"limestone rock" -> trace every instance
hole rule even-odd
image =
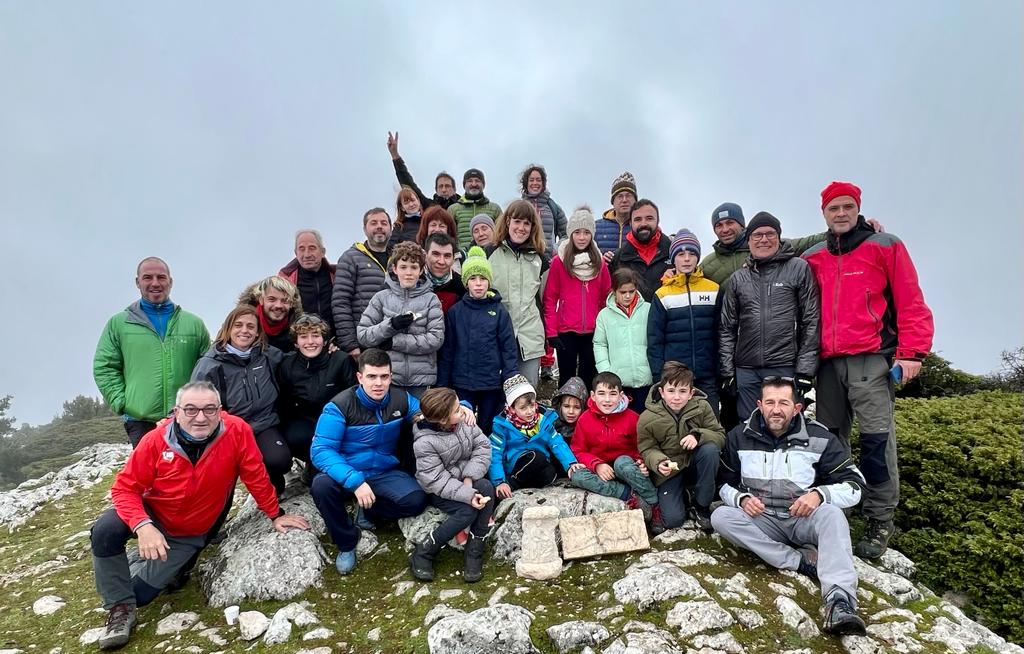
[[[461,654],[468,651],[477,654],[531,654],[538,652],[531,641],[529,631],[534,615],[522,607],[506,604],[499,604],[494,606],[482,608],[467,614],[450,616],[440,620],[429,629],[427,638],[430,654]]]
[[[740,572],[735,574],[731,577],[720,582],[716,581],[719,596],[722,600],[739,603],[759,605],[760,601],[756,595],[749,589],[750,579],[744,573]]]
[[[255,639],[262,635],[267,629],[271,621],[262,613],[258,611],[246,611],[240,613],[238,617],[238,624],[241,637],[245,640],[250,641]]]
[[[105,631],[105,627],[99,627],[90,629],[81,634],[79,640],[80,645],[87,646],[95,645],[98,641]]]
[[[415,543],[424,543],[435,529],[448,518],[447,514],[435,507],[430,506],[419,515],[413,517],[398,519],[398,526],[406,540],[406,548],[409,550],[413,549]],[[452,539],[448,541],[448,546],[460,550],[464,547]]]
[[[860,583],[866,583],[892,598],[899,606],[922,598],[922,594],[909,580],[901,576],[880,570],[854,556],[854,564]]]
[[[156,635],[160,636],[179,633],[188,629],[194,625],[199,619],[199,614],[192,612],[176,612],[165,617],[158,622],[156,628]]]
[[[917,627],[914,621],[892,621],[888,622],[875,622],[867,626],[868,635],[885,642],[890,650],[902,654],[917,652],[922,649],[921,644],[909,634],[917,633]]]
[[[319,623],[319,619],[301,604],[293,602],[280,609],[274,614],[276,618],[279,614],[282,618],[291,622],[298,627],[305,627],[314,625]]]
[[[200,584],[212,606],[224,606],[240,603],[244,600],[291,599],[311,587],[321,586],[323,569],[331,563],[318,538],[325,533],[325,525],[309,494],[287,497],[288,493],[296,492],[290,487],[281,505],[288,513],[303,516],[312,528],[308,531],[293,529],[281,535],[272,528],[270,520],[259,510],[251,496],[246,500],[235,518],[228,523],[227,536],[218,549],[199,566]]]
[[[526,509],[522,516],[522,531],[521,554],[516,563],[516,573],[523,577],[538,580],[554,579],[561,573],[562,560],[559,554],[556,533],[560,513],[558,508],[553,506],[534,506]]]
[[[424,585],[418,589],[412,598],[412,603],[413,605],[417,604],[419,600],[431,594],[430,589]]]
[[[549,627],[546,631],[547,635],[551,638],[560,653],[564,654],[587,645],[596,645],[606,640],[610,637],[609,631],[599,623],[576,620]]]
[[[663,631],[658,630],[653,632],[633,632],[625,634],[611,643],[607,648],[603,650],[602,654],[681,654],[681,650],[676,647],[670,635]]]
[[[319,647],[311,649],[301,649],[296,651],[295,654],[332,654],[331,647]]]
[[[630,510],[587,515],[559,519],[558,526],[562,544],[562,555],[566,560],[583,558],[607,554],[649,549],[650,545],[642,511],[638,510]]]
[[[367,639],[372,642],[377,642],[380,640],[381,632],[381,627],[375,627],[367,632]]]
[[[613,584],[613,591],[617,600],[621,603],[635,603],[642,610],[654,603],[677,597],[708,598],[708,594],[694,577],[675,566],[667,563],[660,563],[649,567],[627,571],[627,575]]]
[[[65,600],[59,596],[53,595],[46,595],[36,600],[32,606],[32,610],[35,615],[40,616],[51,615],[65,606]]]
[[[715,565],[719,562],[714,556],[698,550],[686,548],[688,549],[678,549],[647,552],[627,568],[627,573],[635,569],[651,566],[660,563],[670,563],[683,568],[695,566],[704,566]]]
[[[744,654],[745,650],[732,634],[727,631],[712,635],[702,634],[695,637],[692,641],[692,645],[697,648],[732,654]]]
[[[335,634],[332,630],[326,627],[320,627],[305,633],[302,637],[303,641],[326,639],[330,638]]]
[[[794,598],[797,596],[797,591],[793,587],[770,581],[767,587],[778,595]]]
[[[775,604],[782,617],[783,623],[796,631],[803,638],[812,638],[820,635],[820,631],[814,621],[795,601],[788,597],[780,596],[775,599]]]
[[[218,647],[225,647],[229,642],[219,634],[219,630],[216,628],[208,628],[199,632],[199,635],[206,638],[214,645]]]
[[[694,521],[688,521],[681,527],[667,530],[654,538],[653,541],[663,544],[674,544],[674,543],[691,541],[706,535],[701,531],[697,529]]]
[[[356,554],[358,559],[361,560],[369,557],[377,547],[379,543],[378,537],[371,531],[363,530],[356,547]]]
[[[266,645],[275,645],[287,642],[291,638],[292,623],[289,621],[282,608],[276,612],[271,619],[263,635],[263,640]]]
[[[705,631],[724,628],[733,624],[734,620],[731,614],[715,602],[710,600],[696,601],[678,602],[668,613],[666,617],[666,624],[678,628],[681,637],[686,638]]]
[[[731,610],[739,623],[749,630],[755,629],[760,627],[764,624],[765,620],[758,612],[750,609],[736,608]]]
[[[914,562],[900,552],[889,547],[883,554],[878,563],[882,568],[889,572],[903,577],[907,579],[912,579],[916,573],[916,566]]]
[[[438,598],[443,602],[453,599],[462,595],[464,591],[458,588],[448,589],[441,590],[438,594]]]
[[[932,642],[945,644],[949,651],[959,654],[965,654],[970,650],[980,645],[985,646],[1001,654],[1021,654],[1024,649],[1017,645],[1010,643],[963,615],[957,608],[943,603],[942,608],[954,615],[957,621],[951,620],[945,616],[938,616],[929,631],[920,634],[920,639]]]
[[[884,646],[868,637],[864,636],[848,635],[841,638],[842,645],[848,654],[888,654],[888,650]]]
[[[462,610],[456,609],[442,603],[436,605],[429,610],[424,619],[424,625],[429,626],[441,619],[452,616],[463,615],[466,613]]]

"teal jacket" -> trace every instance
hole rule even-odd
[[[593,342],[596,368],[600,372],[613,372],[620,377],[624,386],[633,388],[651,385],[652,376],[647,355],[647,325],[651,304],[647,302],[638,293],[638,301],[631,314],[628,318],[624,311],[615,304],[614,293],[610,293],[606,301],[606,307],[598,313]]]

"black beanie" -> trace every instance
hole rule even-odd
[[[771,227],[781,238],[781,225],[779,220],[770,213],[762,211],[757,213],[748,223],[746,229],[746,233],[748,237],[758,228],[766,226]]]
[[[473,177],[479,178],[481,182],[485,184],[485,180],[484,175],[481,170],[474,168],[470,168],[465,172],[463,180],[463,186],[467,180]]]

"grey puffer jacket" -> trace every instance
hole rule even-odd
[[[373,296],[362,315],[357,328],[358,343],[363,348],[376,347],[390,340],[389,352],[392,362],[392,382],[398,386],[428,386],[435,383],[437,374],[436,353],[442,346],[444,338],[444,318],[440,302],[433,292],[431,283],[422,275],[414,288],[404,290],[393,275],[389,274],[386,279],[386,288]],[[412,324],[403,331],[396,331],[391,324],[391,318],[409,311],[418,314]]]
[[[335,340],[340,349],[347,352],[359,347],[356,329],[363,312],[373,296],[385,287],[385,269],[369,249],[365,243],[356,243],[339,257],[333,288],[331,304],[334,323]]]
[[[476,426],[471,427],[460,422],[453,431],[447,431],[432,423],[423,420],[413,428],[413,448],[416,460],[416,480],[424,491],[442,498],[469,504],[477,490],[464,484],[464,478],[469,477],[475,481],[486,477],[491,457],[490,439]]]
[[[545,190],[537,194],[522,193],[522,198],[534,205],[540,218],[542,230],[545,237],[546,251],[553,252],[555,248],[556,239],[566,239],[567,220],[564,210],[551,198],[549,191]]]
[[[278,392],[275,371],[282,358],[281,352],[273,347],[262,348],[254,345],[248,360],[219,348],[215,343],[197,362],[192,372],[191,381],[208,381],[218,389],[224,410],[245,420],[256,433],[280,424],[275,408]]]
[[[795,367],[796,375],[814,377],[818,363],[820,319],[820,302],[817,284],[808,263],[797,257],[793,245],[783,240],[779,252],[763,261],[749,257],[744,266],[731,275],[724,285],[719,334],[720,377],[726,378],[734,376],[736,367]]]

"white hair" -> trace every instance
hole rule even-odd
[[[175,404],[180,406],[184,394],[190,391],[197,390],[211,392],[217,397],[217,405],[221,404],[220,394],[217,388],[210,381],[196,381],[189,382],[180,387],[176,394]]]
[[[318,230],[309,228],[311,229],[304,229],[298,230],[295,234],[295,243],[293,247],[297,247],[299,238],[305,234],[311,234],[316,241],[320,249],[326,251],[323,238],[321,234]]]

